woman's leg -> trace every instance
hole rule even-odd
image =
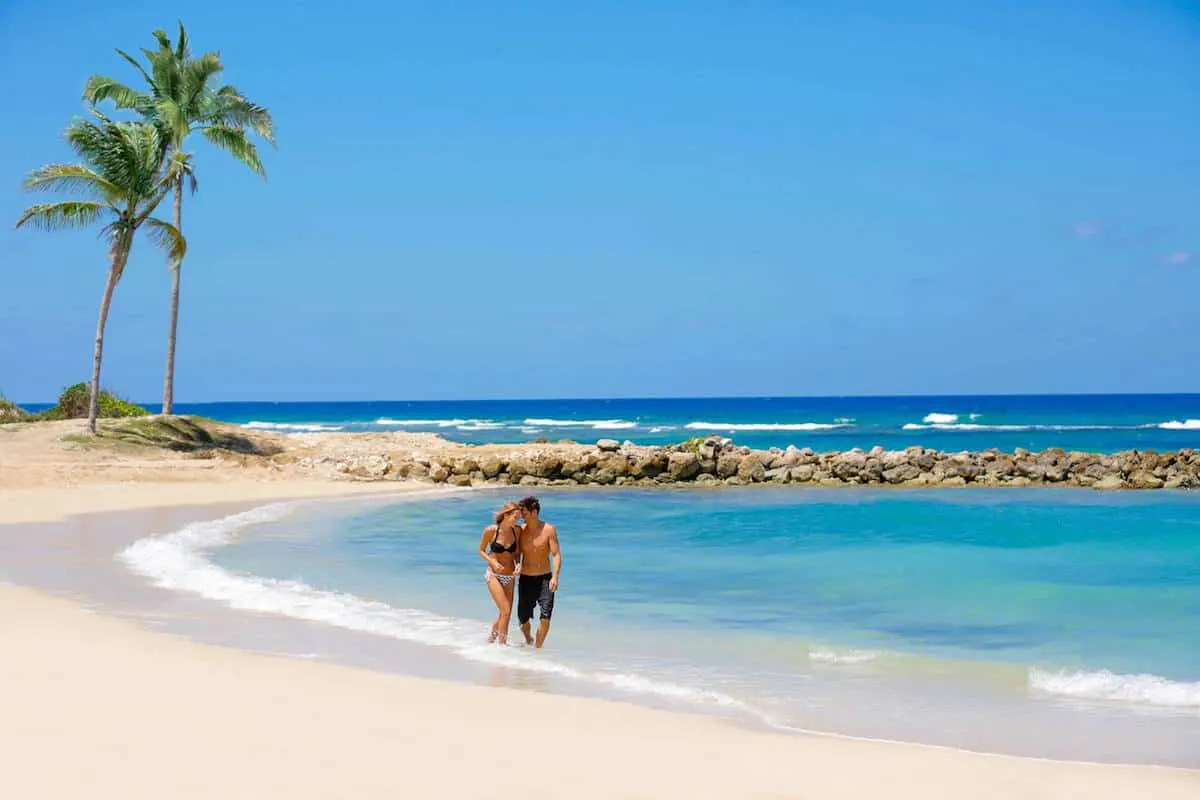
[[[498,640],[502,644],[506,643],[508,627],[512,604],[511,597],[511,587],[506,593],[506,589],[495,576],[491,575],[487,579],[487,586],[492,598],[498,609],[498,616],[492,627],[488,640],[490,642]]]

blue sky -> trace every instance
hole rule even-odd
[[[1019,3],[771,2],[408,3],[377,0],[177,3],[8,0],[0,6],[0,66],[6,93],[0,139],[0,366],[0,392],[22,401],[44,400],[89,374],[95,319],[105,275],[105,249],[92,233],[48,234],[11,228],[30,197],[18,189],[28,169],[69,156],[60,135],[91,72],[134,78],[112,49],[149,47],[151,30],[185,20],[196,50],[220,49],[229,81],[274,111],[280,147],[264,153],[270,178],[264,183],[196,141],[200,191],[184,205],[190,252],[185,266],[176,397],[181,401],[713,395],[1200,391],[1200,7],[1166,0]],[[162,257],[144,244],[119,285],[108,330],[104,384],[149,402],[161,397],[169,281]]]

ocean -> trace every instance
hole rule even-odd
[[[714,490],[549,490],[541,492],[544,517],[559,527],[565,567],[546,649],[484,644],[494,614],[477,549],[481,529],[513,489],[439,492],[404,500],[271,506],[139,541],[121,553],[123,564],[156,584],[273,618],[305,620],[330,633],[313,657],[344,660],[371,641],[399,642],[444,659],[446,672],[482,682],[604,697],[720,716],[762,728],[925,743],[972,750],[1064,759],[1200,766],[1200,494],[1188,492],[1100,493],[1079,489],[847,490],[760,488]],[[928,412],[998,414],[986,405],[913,404]],[[745,402],[740,420],[768,417],[765,400]],[[352,646],[337,638],[349,633],[364,643]],[[407,671],[399,656],[387,668]],[[1145,417],[1146,405],[1123,418]]]
[[[586,443],[607,437],[647,444],[671,443],[702,435],[722,435],[753,448],[808,447],[821,451],[882,446],[890,450],[918,445],[950,451],[1023,448],[1036,451],[1050,447],[1108,453],[1131,449],[1166,450],[1200,446],[1200,394],[1179,395],[1117,395],[615,399],[387,402],[239,403],[177,404],[176,412],[203,415],[257,429],[288,432],[409,430],[434,432],[454,441],[477,443],[570,439]]]

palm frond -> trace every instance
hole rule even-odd
[[[211,144],[229,153],[259,175],[265,178],[265,171],[254,144],[248,139],[244,130],[223,125],[213,125],[202,129],[202,133]]]
[[[188,37],[184,26],[181,20],[178,22],[179,32],[176,47],[175,57],[180,61],[187,61],[190,57],[190,50]]]
[[[62,201],[60,202],[34,205],[24,211],[15,227],[19,229],[26,226],[49,231],[84,228],[92,224],[103,215],[112,211],[110,207],[102,203],[91,201]]]
[[[137,69],[151,90],[151,94],[156,97],[160,96],[161,90],[149,73],[145,70],[139,62],[123,50],[117,49],[116,52],[123,58]]]
[[[83,92],[82,99],[90,104],[95,105],[107,100],[112,102],[118,109],[131,109],[143,114],[152,102],[149,96],[107,76],[93,75],[86,82]]]
[[[195,59],[183,63],[181,79],[181,93],[186,96],[181,99],[194,117],[200,113],[200,108],[204,105],[203,100],[207,94],[211,94],[211,82],[225,69],[217,52],[208,52]]]
[[[33,170],[25,180],[24,189],[33,191],[77,192],[104,200],[111,203],[121,196],[121,189],[89,167],[78,164],[49,164]]]
[[[169,223],[155,218],[149,218],[144,221],[142,228],[154,244],[167,253],[170,269],[177,269],[186,254],[187,244],[185,239],[179,230]]]
[[[213,97],[205,110],[204,122],[230,127],[250,129],[274,146],[276,145],[273,121],[269,110],[250,101],[233,86],[222,86]]]
[[[170,132],[171,137],[174,143],[179,144],[184,140],[189,132],[189,122],[186,111],[180,104],[176,98],[171,96],[164,96],[155,105],[155,113],[157,117]]]

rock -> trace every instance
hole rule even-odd
[[[630,475],[641,478],[654,478],[667,469],[669,457],[655,449],[649,452],[642,454],[633,457],[630,467]]]
[[[882,476],[885,481],[890,484],[899,484],[914,480],[921,474],[920,469],[913,465],[906,463],[883,471]]]
[[[599,439],[596,444],[597,449],[603,452],[617,452],[620,448],[620,443],[613,439]]]
[[[1128,482],[1131,487],[1137,489],[1159,489],[1163,487],[1164,481],[1154,475],[1150,472],[1143,470],[1139,470],[1130,475]]]
[[[479,461],[479,468],[485,477],[490,478],[495,478],[502,470],[504,466],[501,460],[495,456],[487,456]]]
[[[716,466],[716,474],[718,478],[726,479],[736,474],[741,464],[741,456],[733,453],[724,453],[717,459]]]
[[[1116,490],[1125,488],[1125,483],[1119,476],[1110,474],[1103,477],[1096,481],[1092,486],[1093,489],[1100,490]]]
[[[559,471],[564,478],[574,478],[581,473],[585,472],[589,466],[586,460],[583,456],[575,455],[570,455],[563,460]]]
[[[540,478],[550,478],[557,475],[562,464],[562,459],[553,454],[547,453],[540,453],[534,457],[532,467],[531,474]]]
[[[464,487],[470,486],[472,484],[472,480],[469,474],[455,473],[448,478],[448,483],[455,486]]]
[[[799,483],[806,483],[812,480],[814,475],[815,470],[813,466],[809,464],[805,464],[791,468],[790,473],[790,478],[792,482]]]
[[[429,477],[436,482],[445,482],[448,478],[450,474],[450,470],[446,467],[439,463],[440,464],[432,464],[429,470]]]
[[[764,480],[766,472],[761,460],[757,454],[752,453],[742,457],[737,469],[737,477],[746,482],[751,483],[758,483]]]
[[[456,460],[453,464],[452,472],[456,475],[469,475],[470,473],[479,469],[479,463],[474,459],[469,457],[460,460]]]
[[[688,452],[677,452],[669,454],[667,466],[667,472],[671,479],[678,481],[685,481],[691,479],[700,473],[700,460],[696,454]]]
[[[957,487],[967,486],[967,480],[960,475],[949,475],[941,481],[942,486]]]
[[[718,483],[718,479],[711,473],[702,473],[696,476],[694,483],[698,485],[714,485]]]
[[[627,456],[614,452],[607,452],[598,459],[596,467],[598,471],[606,471],[611,473],[617,477],[624,477],[628,471],[629,462]]]
[[[611,485],[617,480],[617,476],[612,470],[605,468],[600,468],[591,473],[591,482],[603,485]]]
[[[781,466],[765,471],[765,480],[777,483],[787,483],[790,479],[791,468],[786,466]]]

